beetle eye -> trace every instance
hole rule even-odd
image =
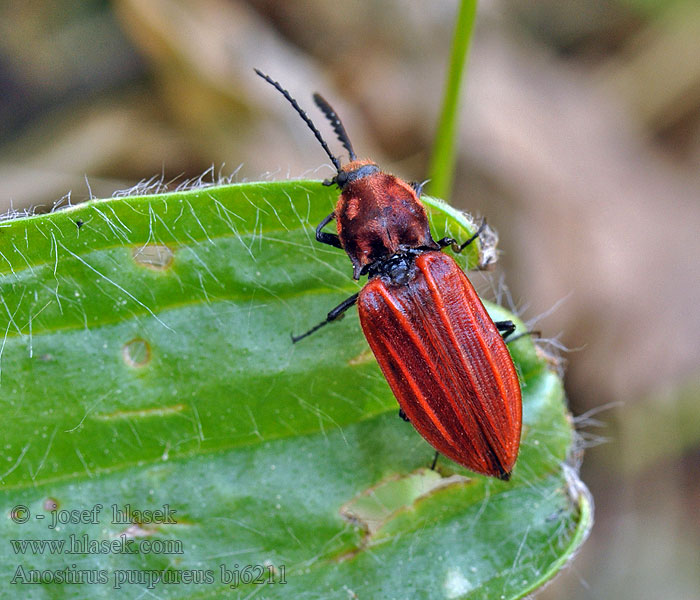
[[[348,180],[348,176],[346,172],[342,171],[340,171],[335,178],[335,182],[341,189],[347,184]]]

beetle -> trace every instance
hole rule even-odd
[[[351,161],[343,166],[329,148],[318,129],[286,89],[256,68],[256,73],[280,92],[312,131],[336,169],[336,175],[322,183],[337,186],[341,193],[334,210],[316,228],[316,241],[344,250],[351,260],[354,280],[366,275],[369,279],[362,289],[331,310],[325,320],[301,335],[291,337],[294,344],[341,316],[357,303],[361,326],[370,347],[400,407],[400,413],[436,451],[475,472],[508,481],[518,454],[522,422],[521,383],[504,339],[516,329],[512,321],[493,322],[461,267],[443,249],[449,247],[459,253],[479,236],[481,228],[460,246],[453,238],[433,239],[426,210],[420,200],[422,184],[408,183],[381,170],[373,161],[358,159],[343,125],[335,111],[323,97],[314,93],[313,100],[328,119]],[[323,230],[334,219],[338,227],[335,234]]]

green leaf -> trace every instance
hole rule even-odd
[[[328,310],[358,289],[344,252],[315,243],[312,227],[333,209],[335,193],[314,180],[214,187],[170,194],[93,201],[71,209],[0,223],[0,401],[4,424],[0,458],[3,558],[0,596],[35,598],[112,598],[118,585],[121,597],[244,598],[255,592],[266,598],[518,598],[547,581],[581,545],[592,519],[585,489],[564,462],[574,439],[560,380],[527,335],[509,345],[523,380],[524,426],[521,454],[510,483],[477,476],[442,458],[437,473],[426,471],[434,452],[412,428],[397,417],[397,405],[361,334],[355,311],[294,346],[289,337],[319,323]],[[467,218],[436,200],[427,199],[435,235],[466,239],[475,229]],[[149,513],[141,513],[138,525],[114,522],[111,508],[161,512],[172,521],[149,523]],[[63,549],[26,545],[30,540],[64,543]],[[479,262],[477,242],[461,264]],[[511,318],[503,309],[488,305],[495,319]],[[71,541],[93,544],[69,555]],[[245,583],[264,570],[266,584]]]

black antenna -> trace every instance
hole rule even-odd
[[[357,159],[346,131],[340,119],[335,111],[325,99],[320,94],[316,93],[312,96],[316,104],[323,112],[331,124],[339,140],[348,152],[350,160],[353,161]]]
[[[256,68],[255,72],[279,91],[290,103],[311,130],[331,160],[339,173],[341,169],[341,165],[339,159],[333,155],[318,129],[315,126],[311,120],[286,89],[285,89],[276,81]]]

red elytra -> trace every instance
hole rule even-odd
[[[402,415],[440,453],[475,472],[508,480],[518,455],[522,420],[521,392],[517,373],[504,339],[515,328],[511,321],[493,322],[465,274],[453,259],[440,250],[448,246],[459,252],[476,238],[479,232],[460,246],[452,239],[433,240],[426,211],[419,199],[421,185],[410,184],[380,170],[372,161],[357,159],[341,121],[327,102],[317,94],[313,95],[352,160],[342,167],[308,116],[280,84],[256,69],[257,73],[283,94],[310,128],[338,171],[325,185],[337,185],[341,193],[334,211],[316,227],[316,240],[345,250],[352,262],[354,279],[367,274],[370,281],[358,292],[330,311],[326,319],[300,336],[292,338],[296,342],[336,319],[357,302],[361,325],[370,346],[400,406]],[[322,231],[332,219],[337,219],[337,235]]]
[[[380,276],[373,278],[359,293],[358,304],[361,325],[371,348],[404,413],[416,429],[436,450],[458,463],[476,472],[508,478],[517,457],[521,427],[521,403],[518,377],[504,341],[466,276],[453,259],[439,251],[428,251],[416,257],[408,285]]]

